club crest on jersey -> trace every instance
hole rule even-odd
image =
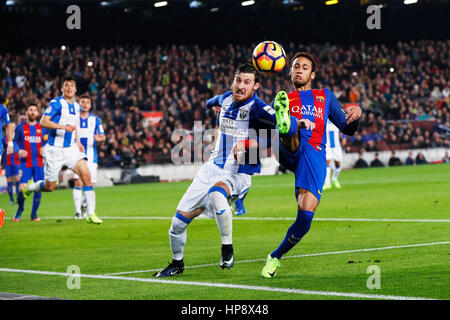
[[[325,100],[326,99],[322,96],[317,96],[316,99],[321,102],[324,102]]]
[[[248,113],[248,110],[240,110],[239,115],[240,119],[245,119]]]

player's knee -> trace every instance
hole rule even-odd
[[[214,185],[216,186],[211,187],[208,192],[209,199],[214,202],[218,199],[222,198],[222,197],[226,199],[227,201],[228,197],[228,193],[226,189],[222,186],[218,186]]]
[[[76,179],[75,182],[75,187],[80,188],[84,187],[83,186],[83,184],[81,180],[81,179]]]
[[[47,182],[49,183],[45,183],[44,187],[45,191],[51,192],[52,191],[56,189],[56,182]]]
[[[171,235],[178,235],[184,232],[189,224],[192,220],[184,216],[180,213],[177,211],[175,215],[172,219],[172,223],[168,233]]]

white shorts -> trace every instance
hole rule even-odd
[[[98,165],[99,164],[88,161],[87,162],[88,167],[91,177],[91,183],[94,184],[97,182],[97,169]],[[79,179],[79,177],[75,172],[74,177],[75,180]]]
[[[335,161],[342,162],[343,158],[343,153],[342,148],[338,148],[340,147],[336,148],[327,148],[326,151],[326,160],[331,160]]]
[[[44,170],[45,176],[45,180],[48,181],[53,182],[58,180],[58,175],[63,166],[67,166],[69,168],[73,170],[80,159],[86,159],[86,155],[78,150],[78,146],[75,144],[69,147],[57,147],[47,144],[44,148],[44,153],[43,155],[45,167]]]
[[[225,171],[217,166],[212,161],[208,161],[200,168],[189,187],[180,201],[177,208],[177,211],[190,212],[200,207],[204,207],[206,208],[201,214],[211,218],[215,218],[214,210],[209,201],[208,191],[216,183],[220,181],[226,184],[231,194],[230,202],[238,199],[244,197],[251,185],[251,175],[240,173],[232,173]]]

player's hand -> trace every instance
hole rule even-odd
[[[221,108],[220,106],[219,106],[215,106],[213,107],[212,108],[213,112],[214,110],[215,117],[219,112],[220,114]]]
[[[362,109],[358,106],[352,106],[347,109],[346,116],[347,120],[347,124],[349,124],[355,121],[361,117],[362,113]]]
[[[28,154],[29,153],[25,150],[21,149],[18,153],[19,157],[24,158],[26,158]]]
[[[65,131],[72,132],[76,130],[76,126],[72,125],[64,125],[63,128]]]
[[[13,146],[8,146],[7,149],[7,155],[13,154],[14,153],[14,149]]]
[[[246,146],[247,144],[248,148],[257,148],[258,146],[257,140],[251,139],[247,141],[245,140],[241,140],[236,143],[233,148],[232,152],[235,159],[238,160],[238,153],[241,152],[245,153],[247,150]]]
[[[299,128],[303,128],[307,130],[314,130],[315,126],[315,123],[307,119],[297,119],[298,126]]]
[[[83,153],[85,152],[84,146],[80,143],[78,143],[78,147],[80,152]]]
[[[40,155],[43,156],[44,154],[44,147],[41,147],[39,150]]]

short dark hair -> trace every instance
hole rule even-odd
[[[312,65],[312,72],[315,72],[316,70],[316,59],[313,54],[312,54],[308,52],[297,52],[292,59],[292,64],[294,63],[295,59],[300,58],[298,57],[303,57],[311,61]]]
[[[61,81],[61,88],[64,84],[64,82],[69,81],[74,81],[76,86],[76,81],[75,77],[74,77],[70,75],[67,75],[63,77]]]
[[[36,106],[39,111],[39,107],[38,104],[34,102],[31,102],[27,104],[27,106],[26,110],[27,110],[32,106]]]
[[[240,73],[249,73],[254,74],[255,79],[255,83],[259,82],[260,78],[260,75],[256,68],[251,64],[250,63],[247,63],[239,65],[235,73],[235,76]]]
[[[80,101],[82,99],[89,99],[92,103],[92,99],[90,95],[86,93],[84,95],[83,93],[80,97]]]

